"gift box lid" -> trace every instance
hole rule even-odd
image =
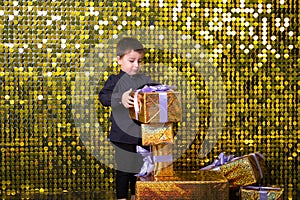
[[[218,183],[222,182],[226,183],[228,182],[226,178],[221,173],[214,171],[174,171],[174,176],[164,177],[159,177],[154,181],[166,181],[185,182],[185,181],[192,182],[207,182],[214,183],[214,182]]]

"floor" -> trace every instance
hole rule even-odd
[[[3,196],[2,195],[1,200],[115,200],[116,198],[114,193],[110,191],[106,192],[102,192],[67,192],[56,194],[43,194],[39,193],[22,195],[22,194],[11,196]]]

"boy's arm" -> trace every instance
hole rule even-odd
[[[100,91],[98,96],[99,98],[99,100],[103,106],[117,106],[121,105],[121,101],[122,93],[120,93],[116,91],[114,91],[114,89],[118,80],[116,77],[111,77],[113,76],[109,77],[101,91]]]
[[[111,106],[111,99],[112,95],[115,85],[115,84],[111,77],[110,76],[106,82],[105,82],[104,86],[101,90],[98,95],[99,101],[100,101],[102,105],[107,106]]]

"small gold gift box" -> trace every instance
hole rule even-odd
[[[229,200],[229,187],[228,182],[225,177],[218,173],[213,171],[181,172],[175,171],[174,176],[164,177],[159,177],[155,180],[151,181],[137,181],[136,186],[136,199],[139,200],[168,200],[172,199],[177,200],[181,199],[192,200]]]
[[[251,185],[263,178],[263,176],[265,169],[264,159],[262,155],[261,154],[257,152],[258,153],[254,153],[240,157],[237,157],[230,161],[222,165],[216,167],[212,167],[208,170],[218,171],[225,176],[228,180],[231,188],[233,188],[243,186]]]
[[[239,158],[235,160],[223,165],[219,167],[223,175],[228,179],[231,188],[232,187],[236,187],[250,185],[255,183],[261,179],[263,178],[263,176],[265,169],[264,159],[257,153],[253,153],[253,154],[246,155]]]
[[[131,118],[139,121],[142,123],[156,123],[177,122],[182,120],[181,96],[180,92],[174,91],[166,91],[164,92],[142,92],[138,93],[138,105],[139,109],[138,111],[133,107],[129,109],[129,111]],[[135,92],[131,95],[134,96]]]
[[[154,178],[162,176],[173,176],[173,157],[172,152],[173,148],[173,144],[161,144],[157,145],[154,145],[150,148],[152,148],[154,164]]]
[[[241,200],[280,200],[282,199],[283,191],[285,191],[281,188],[269,187],[264,187],[248,186],[244,186],[246,187],[241,187],[240,192],[240,196]]]
[[[173,128],[173,123],[151,123],[149,124],[141,124],[142,142],[143,145],[145,146],[161,144],[166,143],[173,143],[173,138],[174,136],[172,128]]]

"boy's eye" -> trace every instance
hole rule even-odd
[[[136,62],[136,60],[127,60],[131,63],[132,63]],[[137,60],[138,63],[142,63],[142,60]]]

